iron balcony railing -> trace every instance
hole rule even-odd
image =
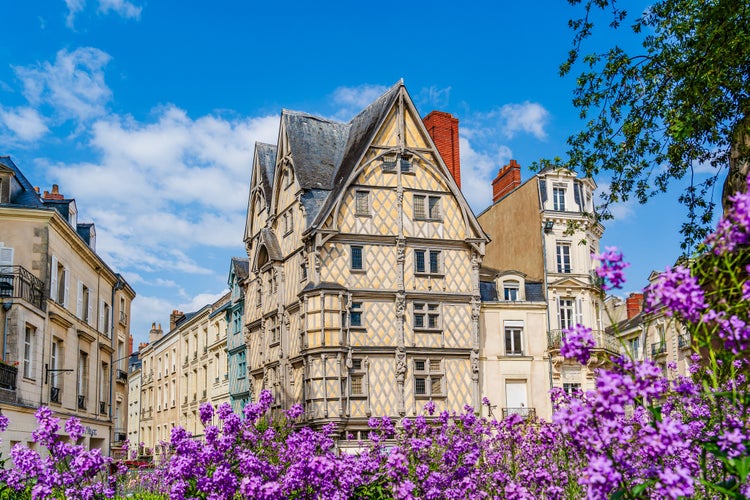
[[[127,382],[128,376],[127,372],[123,370],[119,369],[117,371],[117,380],[123,382]]]
[[[127,440],[127,433],[120,429],[116,429],[115,432],[115,442],[121,443]]]
[[[504,407],[502,410],[503,414],[503,418],[507,418],[511,415],[518,415],[523,418],[526,419],[532,418],[536,416],[535,408],[531,407],[514,407],[516,408],[508,407]]]
[[[100,401],[99,406],[99,413],[102,414],[106,414],[107,412],[106,405],[107,407],[106,402],[102,401]]]
[[[53,403],[60,403],[60,388],[58,387],[51,387],[50,390],[50,402]]]
[[[620,349],[620,343],[616,337],[603,330],[592,330],[591,333],[594,339],[594,348],[607,350],[613,353],[618,353]],[[565,336],[565,331],[561,329],[556,329],[548,331],[548,348],[551,350],[559,349]]]
[[[8,390],[15,391],[16,389],[16,385],[18,370],[17,366],[8,365],[4,363],[0,363],[0,388]]]
[[[652,343],[651,346],[651,353],[652,357],[662,355],[666,353],[666,343],[664,342],[658,342],[656,343]]]
[[[678,336],[678,348],[681,349],[689,348],[691,345],[691,339],[689,335],[687,334],[681,334],[679,335]]]
[[[83,395],[78,395],[78,399],[77,404],[78,409],[86,409],[86,404],[85,396]]]
[[[24,267],[15,265],[16,266],[0,266],[0,298],[15,298],[22,299],[32,304],[41,310],[46,310],[45,293],[45,287],[43,282]]]

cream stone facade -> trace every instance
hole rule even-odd
[[[574,172],[563,168],[547,167],[523,183],[520,182],[520,167],[514,160],[500,171],[493,184],[493,205],[478,216],[479,222],[492,239],[486,250],[485,265],[498,269],[511,269],[522,273],[530,280],[543,282],[547,308],[547,355],[550,366],[549,380],[552,387],[560,387],[568,391],[593,389],[595,369],[607,363],[610,355],[619,351],[619,341],[604,330],[602,294],[593,271],[597,264],[590,255],[599,252],[599,242],[604,229],[593,217],[593,193],[596,186],[591,178],[578,178]],[[564,329],[580,324],[592,329],[596,344],[591,361],[585,366],[558,356]]]
[[[140,421],[142,408],[141,407],[141,369],[142,363],[140,359],[140,352],[135,352],[129,360],[128,371],[128,407],[127,430],[127,438],[130,444],[130,450],[139,453],[143,451],[140,448],[141,438],[140,429],[141,425]]]
[[[500,272],[483,269],[481,274],[482,296],[482,306],[480,318],[480,380],[483,397],[489,398],[490,406],[482,405],[482,415],[500,419],[515,413],[523,417],[537,416],[549,420],[552,412],[549,394],[550,386],[550,365],[547,353],[547,307],[542,282],[528,282],[523,273],[511,271]]]
[[[181,425],[179,421],[178,396],[178,385],[180,381],[180,375],[177,368],[180,357],[180,337],[178,328],[172,328],[164,335],[160,325],[153,324],[149,334],[149,343],[140,350],[141,364],[141,401],[140,436],[147,454],[152,451],[159,450],[162,442],[169,440],[172,427]]]
[[[347,124],[286,110],[282,111],[278,145],[256,144],[245,237],[249,263],[244,309],[251,391],[256,398],[263,388],[272,391],[279,409],[301,402],[307,424],[317,427],[334,421],[344,436],[366,430],[369,416],[412,416],[421,412],[426,401],[433,400],[439,410],[461,408],[465,403],[479,407],[479,268],[487,239],[473,215],[418,114],[401,81]]]
[[[214,305],[214,309],[209,316],[208,349],[209,362],[208,366],[209,378],[208,399],[215,408],[224,403],[230,404],[229,389],[229,377],[227,353],[227,340],[228,330],[226,312],[230,305],[230,294],[227,294]]]
[[[4,457],[15,443],[31,444],[31,431],[37,427],[33,414],[40,405],[48,406],[62,419],[72,416],[79,417],[86,430],[84,445],[110,454],[118,448],[116,429],[125,424],[126,394],[114,380],[119,344],[128,347],[130,305],[136,294],[123,278],[109,267],[96,252],[96,233],[93,223],[79,223],[75,200],[63,197],[56,187],[40,196],[9,157],[0,157],[0,223],[3,229],[0,235],[0,319],[3,330],[3,363],[0,367],[0,408],[11,421],[11,426],[4,434],[0,450]]]

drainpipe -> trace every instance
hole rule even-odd
[[[110,423],[109,456],[112,457],[112,445],[115,431],[113,419],[113,384],[114,366],[115,362],[120,362],[122,358],[113,361],[111,356],[110,366],[109,387],[109,419]],[[114,310],[115,296],[116,292],[124,287],[124,283],[119,275],[117,275],[117,280],[112,290],[110,306],[110,313],[112,317],[110,323],[110,340],[113,344],[113,351],[114,349]]]
[[[3,332],[2,355],[2,359],[7,361],[7,346],[8,324],[8,317],[9,311],[13,304],[13,300],[5,301],[5,299],[2,303],[2,307],[4,312],[4,328]]]

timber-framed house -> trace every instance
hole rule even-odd
[[[244,312],[244,332],[248,347],[247,375],[255,397],[264,389],[273,391],[278,409],[302,402],[307,424],[317,427],[334,421],[344,435],[354,439],[367,429],[367,418],[386,415],[396,418],[421,414],[428,399],[434,401],[438,410],[461,410],[466,403],[479,408],[479,270],[487,239],[459,189],[458,163],[446,165],[445,154],[422,120],[401,80],[346,124],[302,113],[282,110],[277,146],[258,143],[255,147],[245,235],[249,264]],[[457,128],[454,147],[457,160]]]

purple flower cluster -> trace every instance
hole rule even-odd
[[[653,312],[663,307],[666,315],[678,317],[683,320],[693,323],[699,322],[702,314],[707,309],[705,294],[696,277],[692,275],[689,269],[683,266],[677,266],[673,268],[668,267],[665,271],[658,276],[657,280],[645,290],[646,311]]]
[[[600,254],[592,254],[591,257],[595,260],[599,261],[600,265],[595,270],[598,277],[603,281],[601,286],[604,291],[608,291],[614,289],[621,289],[626,280],[624,276],[624,269],[629,267],[630,263],[624,261],[622,253],[615,247],[606,247],[606,251]]]
[[[564,330],[560,351],[560,355],[568,359],[575,359],[582,364],[587,364],[590,358],[590,350],[595,347],[595,343],[591,329],[577,323],[574,327]]]
[[[750,178],[748,178],[748,189],[744,192],[737,192],[729,198],[729,204],[731,208],[720,220],[715,231],[707,237],[706,242],[713,250],[716,255],[730,253],[741,247],[747,246],[750,242]]]

